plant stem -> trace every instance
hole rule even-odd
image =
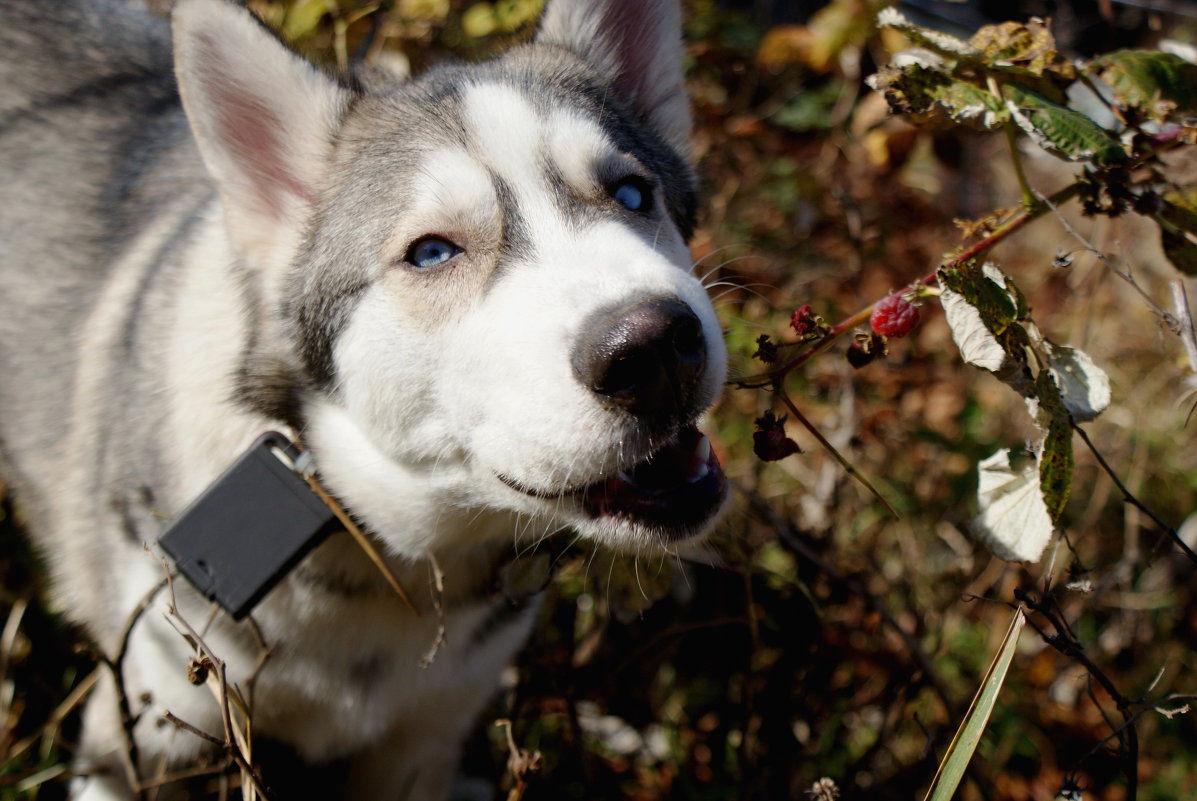
[[[778,386],[777,394],[792,415],[814,436],[827,452],[831,454],[849,475],[860,483],[892,514],[895,519],[900,519],[900,516],[892,506],[874,487],[869,480],[854,467],[818,430],[801,412],[784,391]]]
[[[936,269],[912,283],[912,286],[929,285],[936,282],[939,270],[952,269],[986,252],[1029,223],[1041,217],[1053,207],[1068,201],[1078,194],[1081,188],[1078,182],[1063,188],[1047,198],[1046,203],[1036,202],[1019,210],[1012,217],[989,234],[971,245],[962,248],[954,255],[945,258]],[[787,375],[830,347],[837,339],[868,320],[873,310],[874,303],[829,328],[824,336],[801,353],[764,373],[733,379],[729,382],[744,388],[759,388],[778,383]]]

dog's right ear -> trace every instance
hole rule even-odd
[[[679,0],[549,0],[535,41],[565,47],[583,58],[605,75],[611,76],[616,90],[680,154],[688,154],[691,123],[688,98],[683,85],[683,57]]]
[[[260,265],[286,257],[285,251],[296,245],[324,177],[336,131],[351,95],[330,77],[290,50],[248,11],[226,0],[178,0],[173,13],[175,68],[181,97],[202,158],[224,201],[227,224],[235,245]]]

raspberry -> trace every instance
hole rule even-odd
[[[917,307],[899,295],[891,295],[876,303],[871,314],[870,323],[873,330],[877,333],[887,337],[903,337],[910,333],[919,321],[919,312]]]

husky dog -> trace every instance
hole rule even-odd
[[[243,623],[221,613],[181,580],[173,584],[180,616],[194,623],[237,687],[253,678],[253,735],[312,765],[339,765],[343,798],[436,800],[448,796],[462,741],[530,628],[536,602],[495,589],[511,554],[562,528],[620,549],[669,549],[709,528],[727,497],[724,475],[694,421],[717,397],[727,369],[721,330],[687,255],[695,208],[677,0],[550,0],[534,40],[482,65],[444,65],[412,81],[332,77],[299,57],[231,0],[178,0],[171,24],[116,0],[0,0],[0,471],[51,570],[56,602],[113,656],[131,620],[121,684],[131,707],[121,722],[115,681],[105,679],[86,707],[77,797],[129,798],[123,726],[132,726],[143,778],[200,757],[206,742],[162,720],[164,709],[201,730],[221,733],[220,711],[209,692],[187,682],[188,645],[161,612],[165,592],[138,618],[137,606],[162,579],[164,569],[143,551],[262,431],[288,428],[299,436],[326,487],[378,545],[424,615],[406,608],[347,534],[333,535],[284,578]],[[438,633],[440,610],[446,639],[429,666],[420,663]],[[443,569],[444,589],[433,588],[429,556]]]

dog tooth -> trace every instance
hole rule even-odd
[[[694,456],[705,465],[710,456],[711,448],[711,444],[709,438],[704,435],[701,435],[694,449]]]
[[[705,462],[700,463],[694,473],[689,477],[688,482],[690,484],[696,483],[706,477],[710,473],[710,469],[707,463]]]

